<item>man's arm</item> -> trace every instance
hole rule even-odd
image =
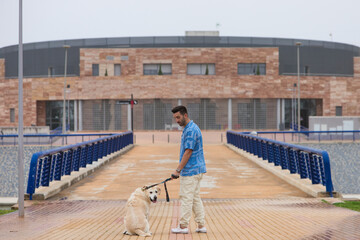
[[[177,170],[181,171],[186,165],[192,154],[193,150],[191,149],[186,149],[180,162],[177,168]],[[179,172],[175,170],[173,174],[173,175],[178,176],[179,176],[180,172]]]

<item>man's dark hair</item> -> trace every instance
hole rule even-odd
[[[178,112],[180,112],[181,115],[184,115],[186,113],[187,115],[187,110],[185,106],[179,105],[181,106],[177,106],[172,109],[172,113],[174,114]]]

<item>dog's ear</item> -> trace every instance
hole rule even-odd
[[[159,196],[161,192],[161,188],[160,187],[156,187],[157,192],[158,190],[158,194]]]

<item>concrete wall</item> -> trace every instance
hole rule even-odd
[[[309,130],[312,131],[341,131],[345,130],[349,131],[354,130],[360,130],[360,117],[348,116],[349,117],[340,116],[328,117],[310,116],[309,119]]]
[[[49,126],[33,126],[29,127],[24,127],[23,133],[26,134],[50,134]],[[1,134],[8,135],[18,134],[18,128],[16,127],[0,127]]]

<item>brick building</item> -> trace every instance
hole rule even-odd
[[[63,45],[69,45],[66,84],[67,121],[73,130],[128,130],[130,125],[130,106],[121,102],[130,99],[131,93],[138,102],[134,107],[134,130],[159,130],[175,128],[170,109],[179,104],[187,105],[191,118],[203,129],[288,129],[292,121],[296,121],[297,75],[297,49],[296,42],[302,42],[300,47],[301,117],[303,126],[308,126],[308,116],[360,116],[360,47],[340,43],[291,39],[212,36],[185,36],[181,37],[143,37],[66,40],[24,44],[24,125],[50,126],[51,130],[62,125],[63,106],[65,51]],[[17,46],[0,48],[0,118],[1,126],[17,126],[18,90],[17,67]]]

